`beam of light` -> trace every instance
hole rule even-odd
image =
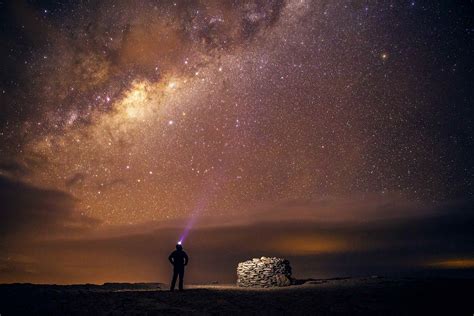
[[[198,217],[202,212],[207,205],[208,195],[204,194],[197,204],[197,205],[194,209],[179,239],[178,244],[182,245],[189,234],[190,231],[194,225]]]
[[[216,178],[220,180],[222,173],[218,171],[217,177],[213,177],[209,180],[214,180],[209,183],[205,186],[205,190],[202,192],[201,197],[198,202],[195,208],[194,208],[190,217],[178,240],[178,244],[182,244],[188,236],[190,232],[197,220],[199,216],[202,212],[207,206],[209,202],[209,200],[215,192],[218,186],[218,181],[216,181]]]

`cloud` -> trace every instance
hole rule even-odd
[[[0,161],[0,175],[8,176],[13,177],[21,177],[26,175],[30,173],[30,169],[25,165],[17,161],[13,160],[2,160],[4,161]]]
[[[46,189],[33,186],[21,181],[13,180],[7,177],[0,176],[0,199],[1,203],[0,224],[0,236],[3,238],[9,238],[13,235],[18,236],[40,236],[44,237],[53,236],[57,233],[72,233],[89,227],[95,224],[96,220],[78,215],[74,210],[76,199],[67,193],[62,191]]]
[[[54,265],[54,252],[46,246],[50,240],[56,240],[66,237],[70,239],[80,236],[96,227],[99,221],[82,215],[75,210],[76,199],[66,192],[41,188],[0,175],[0,279],[6,281],[23,277],[35,280],[38,276],[35,271],[42,266],[46,269],[41,271],[40,276],[61,275],[61,268]],[[43,249],[52,257],[41,257]],[[61,277],[67,278],[66,274]]]
[[[233,282],[236,264],[240,261],[259,256],[281,256],[290,259],[294,269],[295,276],[300,278],[395,273],[449,268],[446,262],[471,262],[474,251],[474,234],[471,229],[474,223],[474,216],[470,202],[423,206],[393,199],[374,198],[360,199],[349,207],[350,197],[317,201],[292,201],[282,205],[244,212],[240,215],[203,218],[199,219],[185,242],[185,247],[191,258],[187,276],[189,282],[207,282],[215,280],[222,282]],[[31,240],[9,254],[11,259],[2,261],[4,269],[0,271],[0,280],[5,281],[23,281],[68,283],[72,282],[141,281],[168,281],[170,268],[166,259],[186,223],[186,219],[168,221],[144,223],[139,225],[90,227],[81,234],[64,235],[46,240]],[[393,210],[392,216],[382,216],[376,212],[384,205]],[[331,210],[339,215],[333,214],[328,218]]]
[[[86,175],[83,173],[75,173],[75,174],[67,179],[66,179],[65,183],[66,187],[70,187],[82,182],[86,179]]]

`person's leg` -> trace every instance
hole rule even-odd
[[[173,291],[175,287],[177,276],[178,278],[178,271],[175,269],[174,268],[172,280],[170,288],[170,291]]]
[[[179,290],[183,290],[184,276],[184,269],[182,269],[179,273]]]

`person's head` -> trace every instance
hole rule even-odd
[[[183,250],[183,248],[181,244],[179,242],[176,246],[176,249],[179,251]]]

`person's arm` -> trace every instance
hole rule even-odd
[[[168,259],[170,262],[170,263],[174,265],[173,257],[173,253],[171,253],[168,258]]]
[[[186,253],[184,253],[184,265],[187,265],[189,260],[189,259]]]

